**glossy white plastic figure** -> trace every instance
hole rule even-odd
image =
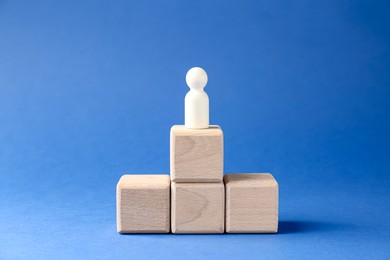
[[[209,127],[209,98],[207,94],[204,89],[208,81],[208,77],[206,72],[202,68],[198,67],[194,67],[189,70],[186,75],[186,82],[190,89],[190,91],[186,94],[185,99],[185,127],[192,129],[203,129]]]

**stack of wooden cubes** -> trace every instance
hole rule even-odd
[[[176,125],[171,128],[170,139],[170,159],[171,175],[139,175],[123,175],[117,186],[117,230],[121,233],[174,233],[227,233],[275,233],[278,229],[278,184],[271,174],[252,173],[248,174],[228,174],[223,177],[224,151],[223,130],[218,126],[211,126],[205,129],[190,129],[180,125]]]
[[[225,197],[225,188],[223,182],[223,133],[220,127],[216,126],[211,126],[206,129],[189,129],[180,125],[176,125],[171,128],[170,138],[171,172],[171,225],[173,233],[224,233]]]

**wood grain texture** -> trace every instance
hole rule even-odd
[[[186,183],[191,182],[222,182],[223,178],[223,132],[219,126],[211,126],[207,129],[188,129],[181,125],[176,125],[171,128],[170,139],[170,154],[171,180],[175,182],[182,182]]]
[[[120,233],[168,233],[170,230],[170,180],[168,175],[123,175],[117,185],[117,231]]]
[[[278,230],[278,184],[272,175],[267,173],[265,174],[254,173],[252,174],[229,174],[224,176],[224,179],[226,191],[226,232],[231,233],[276,233]]]
[[[224,208],[225,204],[224,197],[224,183],[177,183],[171,182],[171,217],[172,233],[224,233]]]

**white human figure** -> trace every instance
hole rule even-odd
[[[208,77],[206,72],[202,68],[198,67],[193,67],[187,72],[186,77],[186,82],[190,89],[190,91],[186,94],[185,99],[185,127],[192,129],[203,129],[209,127],[209,98],[207,94],[204,89],[208,81]]]

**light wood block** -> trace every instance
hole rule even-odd
[[[171,214],[172,233],[224,233],[224,208],[225,204],[224,197],[224,183],[177,183],[171,182],[171,205],[172,209]]]
[[[204,129],[190,129],[186,128],[182,125],[176,125],[171,128],[170,139],[170,152],[171,180],[175,182],[197,182],[222,182],[223,178],[223,132],[219,126],[210,126],[210,128]]]
[[[226,232],[231,233],[276,233],[278,230],[278,184],[271,174],[229,174],[224,176],[224,179],[226,191]]]
[[[170,180],[168,175],[123,175],[117,185],[117,231],[120,233],[168,233],[170,230]]]

